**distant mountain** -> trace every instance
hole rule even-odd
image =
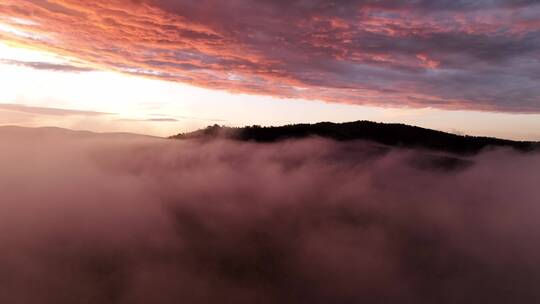
[[[83,130],[74,130],[56,127],[26,127],[8,125],[4,126],[0,126],[0,139],[3,140],[10,138],[18,138],[22,139],[35,138],[56,138],[60,139],[69,138],[98,138],[121,139],[162,139],[159,137],[134,133],[118,132],[95,132]]]
[[[169,138],[176,139],[201,139],[205,140],[217,138],[222,138],[242,141],[269,142],[310,137],[320,137],[333,139],[339,141],[366,140],[390,146],[409,148],[420,148],[462,154],[474,154],[486,148],[493,147],[507,147],[526,152],[527,151],[540,150],[540,142],[515,141],[485,137],[463,136],[402,124],[389,124],[366,121],[355,121],[357,122],[339,123],[324,122],[313,124],[300,124],[271,127],[252,126],[241,128],[234,128],[215,125],[189,133],[182,133]]]

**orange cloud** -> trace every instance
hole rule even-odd
[[[255,4],[245,0],[226,1],[195,0],[98,0],[90,2],[79,0],[2,0],[0,7],[0,40],[50,51],[82,62],[90,69],[105,69],[241,93],[260,94],[372,105],[480,109],[523,112],[540,112],[540,91],[537,76],[540,65],[536,54],[540,49],[540,25],[534,13],[540,13],[540,5],[498,5],[488,1],[478,1],[474,7],[454,5],[445,8],[442,0],[432,5],[404,5],[391,1],[349,1],[341,5],[334,5],[318,0],[312,0],[308,6],[296,1]]]

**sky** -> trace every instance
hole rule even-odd
[[[430,1],[348,0],[339,1],[309,0],[266,1],[258,0],[95,0],[0,0],[0,125],[53,126],[102,132],[129,132],[166,136],[215,124],[238,126],[254,124],[267,125],[324,121],[338,122],[360,120],[406,123],[460,134],[483,135],[525,140],[540,140],[540,2],[528,0],[434,0]]]

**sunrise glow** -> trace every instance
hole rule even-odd
[[[533,12],[540,12],[537,5],[498,6],[448,10],[430,7],[365,2],[342,10],[330,5],[324,10],[315,6],[304,15],[300,4],[290,6],[288,16],[279,16],[281,3],[246,7],[238,3],[222,4],[202,15],[196,14],[204,3],[165,1],[94,1],[90,3],[75,0],[21,1],[3,0],[0,4],[0,125],[44,126],[48,125],[98,131],[123,131],[165,136],[178,131],[191,130],[215,123],[237,126],[249,124],[276,125],[298,122],[369,120],[405,123],[452,132],[520,139],[540,139],[540,87],[535,72],[540,66],[537,38],[540,25]],[[44,114],[29,107],[73,110],[68,116]],[[291,25],[290,31],[275,22],[282,17]],[[465,45],[460,48],[453,47],[459,41]],[[225,24],[228,15],[235,21]],[[476,39],[484,40],[483,44],[475,44]]]

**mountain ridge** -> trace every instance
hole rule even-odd
[[[390,123],[382,123],[363,120],[343,123],[322,122],[311,124],[293,124],[274,127],[262,127],[257,125],[245,127],[230,127],[215,125],[192,132],[182,133],[169,137],[171,139],[195,139],[206,140],[219,138],[226,139],[266,143],[292,139],[311,137],[321,137],[341,141],[364,140],[397,147],[410,148],[421,148],[458,154],[475,154],[485,149],[494,148],[511,148],[523,152],[540,151],[540,142],[526,141],[518,141],[488,137],[460,135],[410,125]]]

